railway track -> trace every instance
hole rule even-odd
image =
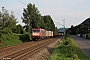
[[[26,47],[25,45],[27,44],[28,45],[34,43],[32,42],[29,42],[21,44],[11,46],[0,48],[0,56],[8,54],[17,50],[18,46],[19,48],[20,49]]]
[[[35,45],[33,44],[37,44],[41,42],[39,41],[36,42],[32,41],[33,42],[28,42],[21,44],[11,46],[0,48],[0,58],[4,55],[6,55],[16,51],[19,50],[23,49],[29,46],[29,47]]]
[[[53,38],[51,39],[45,40],[42,42],[38,41],[38,43],[31,46],[26,47],[26,48],[15,51],[12,52],[8,54],[6,54],[0,57],[3,58],[1,59],[6,58],[6,59],[9,58],[7,59],[18,60],[28,60],[28,56],[29,57],[35,53],[35,52],[40,51],[40,48],[41,50],[43,46],[43,48],[50,44],[54,42],[57,38]],[[22,46],[22,45],[21,44],[21,46]],[[12,46],[12,48],[13,48],[13,47]]]

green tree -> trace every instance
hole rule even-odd
[[[40,22],[39,23],[41,24],[40,27],[41,28],[45,29],[44,22],[44,16],[41,16]]]
[[[55,28],[55,32],[59,32],[59,30],[56,26]]]
[[[43,17],[44,23],[44,29],[48,30],[55,31],[55,25],[50,15],[47,15]]]
[[[32,28],[39,27],[40,27],[40,23],[39,23],[41,16],[39,13],[39,11],[35,6],[35,4],[33,4],[29,3],[27,6],[27,8],[24,8],[23,11],[23,17],[21,17],[24,23],[25,23],[25,27],[26,31],[31,32]]]
[[[7,28],[11,29],[16,26],[16,19],[12,11],[11,10],[11,14],[8,13],[8,9],[7,11],[3,6],[2,8],[2,12],[0,12],[0,28],[2,29]]]
[[[52,19],[51,22],[51,30],[54,31],[55,31],[55,25]]]
[[[42,28],[48,30],[55,31],[55,25],[50,15],[41,16],[41,13],[40,15],[39,11],[35,6],[35,4],[31,4],[31,3],[27,5],[27,8],[24,8],[23,11],[23,17],[21,17],[23,21],[25,24],[25,26],[24,27],[27,32],[31,32],[32,28]]]
[[[13,31],[11,32],[19,34],[24,34],[25,32],[24,27],[23,29],[22,25],[18,24],[19,25],[15,25],[17,26],[11,30]]]

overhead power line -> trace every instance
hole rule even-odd
[[[22,0],[26,3],[24,4],[27,4],[24,0]]]
[[[26,1],[24,4],[22,1],[18,0],[20,2],[24,5],[26,6]]]
[[[59,23],[55,21],[54,22],[60,25],[64,26],[64,25]]]

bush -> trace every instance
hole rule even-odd
[[[66,33],[63,38],[66,39],[68,37],[69,37],[71,36],[67,33]]]
[[[19,24],[15,27],[14,27],[11,29],[13,33],[22,34],[24,34],[26,32],[23,27]]]
[[[67,33],[66,35],[65,33],[65,36],[66,38],[71,36]]]
[[[21,43],[23,42],[19,40],[19,36],[17,36],[13,34],[9,35],[11,34],[2,34],[1,37],[2,40],[4,45],[7,46],[17,44]]]
[[[74,41],[74,40],[68,37],[66,39],[62,39],[61,45],[73,46],[79,47],[78,46]]]
[[[0,34],[13,34],[12,31],[7,28],[5,28],[5,29],[0,31]]]
[[[10,30],[6,28],[0,32],[0,38],[3,43],[3,45],[7,46],[17,44],[21,43],[23,42],[19,40],[19,36],[16,35],[11,32],[11,30]]]
[[[32,40],[31,33],[24,33],[26,34],[19,35],[19,39],[23,41],[24,42],[26,42]]]
[[[24,42],[26,42],[32,40],[32,38],[31,33],[25,32],[24,30],[23,34],[18,34],[14,33],[10,30],[7,28],[3,29],[5,30],[0,30],[0,39],[3,43],[3,45],[7,46],[17,44]],[[0,45],[1,47],[3,46],[1,45]]]
[[[68,37],[67,38],[62,40],[62,41],[58,47],[54,49],[54,53],[53,51],[52,55],[49,60],[90,60],[90,58],[86,55],[85,54],[78,46],[74,41],[74,40]]]

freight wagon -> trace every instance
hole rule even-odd
[[[44,39],[53,37],[58,35],[58,34],[52,31],[48,31],[44,29],[38,28],[33,28],[32,31],[32,39],[36,40],[37,39]]]

